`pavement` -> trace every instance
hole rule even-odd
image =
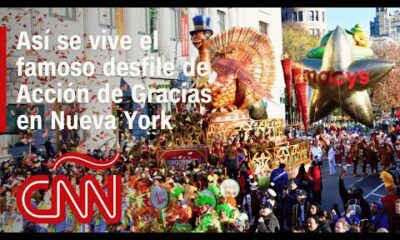
[[[387,192],[382,181],[380,180],[379,175],[372,176],[370,167],[367,166],[367,176],[361,176],[362,171],[360,166],[357,167],[357,172],[360,176],[355,178],[353,175],[353,166],[347,168],[347,173],[344,179],[345,184],[347,188],[357,185],[361,187],[364,193],[363,195],[367,202],[379,201],[379,199],[387,194]],[[322,169],[322,182],[323,186],[322,195],[322,206],[324,210],[328,210],[332,207],[333,203],[338,203],[339,208],[340,212],[344,212],[342,201],[339,194],[339,180],[341,171],[343,167],[336,166],[336,174],[331,176],[329,174],[329,169],[328,160],[324,158]],[[378,171],[380,171],[382,167],[378,165]]]

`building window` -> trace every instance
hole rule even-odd
[[[268,35],[268,32],[269,24],[265,22],[261,21],[259,21],[259,29],[261,33]]]
[[[314,21],[314,11],[309,11],[309,21]]]
[[[205,9],[203,8],[196,8],[196,13],[195,14],[196,16],[201,15],[205,15]]]
[[[293,12],[292,15],[292,19],[293,21],[297,21],[297,12]]]
[[[319,11],[315,11],[316,17],[315,15],[315,20],[318,21],[319,21]]]
[[[322,22],[325,22],[325,12],[322,12]]]
[[[49,15],[53,17],[61,17],[65,19],[66,20],[76,21],[77,19],[77,17],[76,8],[50,8],[50,13]]]
[[[299,11],[298,16],[299,22],[302,22],[303,20],[303,11]]]
[[[171,40],[176,41],[180,41],[180,9],[178,8],[171,8],[171,27],[172,25],[171,32]]]
[[[99,8],[99,24],[100,26],[104,26],[110,28],[115,28],[116,24],[115,16],[116,18],[115,8]]]
[[[226,16],[225,12],[217,10],[218,20],[219,32],[221,32],[225,31],[225,14]]]
[[[315,29],[315,35],[319,37],[320,37],[320,29]]]

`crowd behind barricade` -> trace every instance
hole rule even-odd
[[[88,150],[87,154],[99,160],[112,159],[118,151],[123,155],[118,163],[108,170],[95,171],[73,163],[66,163],[55,171],[52,170],[55,158],[72,150],[64,145],[59,152],[55,153],[50,139],[44,144],[45,154],[34,151],[21,158],[12,159],[2,164],[0,168],[0,231],[5,232],[255,232],[268,233],[285,232],[302,233],[385,232],[400,233],[400,168],[398,159],[400,158],[400,123],[396,122],[385,129],[376,129],[367,134],[363,134],[358,131],[334,126],[316,129],[311,136],[303,136],[289,131],[288,136],[290,142],[294,138],[304,138],[312,141],[311,154],[312,162],[310,166],[300,165],[297,176],[290,180],[285,163],[280,163],[278,167],[268,174],[269,182],[261,184],[248,163],[261,144],[268,145],[268,140],[258,139],[254,134],[247,140],[239,135],[227,143],[217,141],[209,148],[210,158],[208,163],[194,161],[187,165],[185,169],[176,169],[165,164],[161,166],[155,159],[156,147],[148,141],[140,142],[131,138],[123,143],[121,149],[106,147],[102,150]],[[68,207],[65,220],[58,224],[34,224],[23,218],[17,209],[15,195],[19,187],[25,179],[37,174],[46,174],[52,178],[58,174],[66,175],[78,191],[80,178],[87,174],[95,176],[101,186],[107,189],[106,174],[119,174],[123,179],[123,203],[121,221],[116,224],[107,224],[97,209],[90,224],[80,224]],[[368,203],[363,196],[363,189],[357,186],[347,189],[343,179],[347,171],[347,167],[352,167],[354,176],[367,175],[379,175],[384,181],[387,194],[378,201]],[[338,187],[331,190],[339,193],[342,201],[328,209],[322,209],[322,168],[325,164],[329,166],[330,174],[338,176]],[[155,185],[167,189],[170,195],[170,202],[165,209],[159,210],[153,207],[150,198],[150,191]],[[51,200],[51,191],[36,191],[32,197],[32,205],[39,209],[49,209]],[[233,179],[237,181],[240,190],[236,197],[224,195],[220,191],[220,184],[226,179]],[[342,166],[341,172],[336,174],[336,166]],[[205,194],[204,189],[212,194]]]

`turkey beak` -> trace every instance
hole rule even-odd
[[[193,44],[196,48],[200,48],[202,44],[202,40],[195,39],[191,42],[193,42]]]

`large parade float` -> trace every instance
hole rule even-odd
[[[210,18],[205,16],[196,16],[193,20],[195,29],[190,32],[192,36],[192,42],[199,52],[197,62],[203,62],[211,66],[212,72],[206,76],[193,78],[193,87],[200,89],[207,88],[211,90],[212,101],[204,106],[205,111],[201,114],[199,110],[179,113],[173,117],[173,129],[158,132],[155,144],[158,149],[156,155],[158,164],[165,164],[179,168],[183,168],[192,161],[210,162],[217,165],[223,154],[223,148],[238,141],[247,144],[250,150],[249,165],[258,176],[269,176],[269,173],[281,163],[285,163],[290,176],[294,177],[300,164],[310,163],[309,152],[309,142],[300,140],[290,141],[285,135],[285,126],[284,119],[276,118],[268,118],[267,110],[263,102],[272,98],[271,90],[276,80],[276,65],[274,61],[274,50],[268,37],[251,28],[235,27],[212,37],[213,31],[209,28]]]

